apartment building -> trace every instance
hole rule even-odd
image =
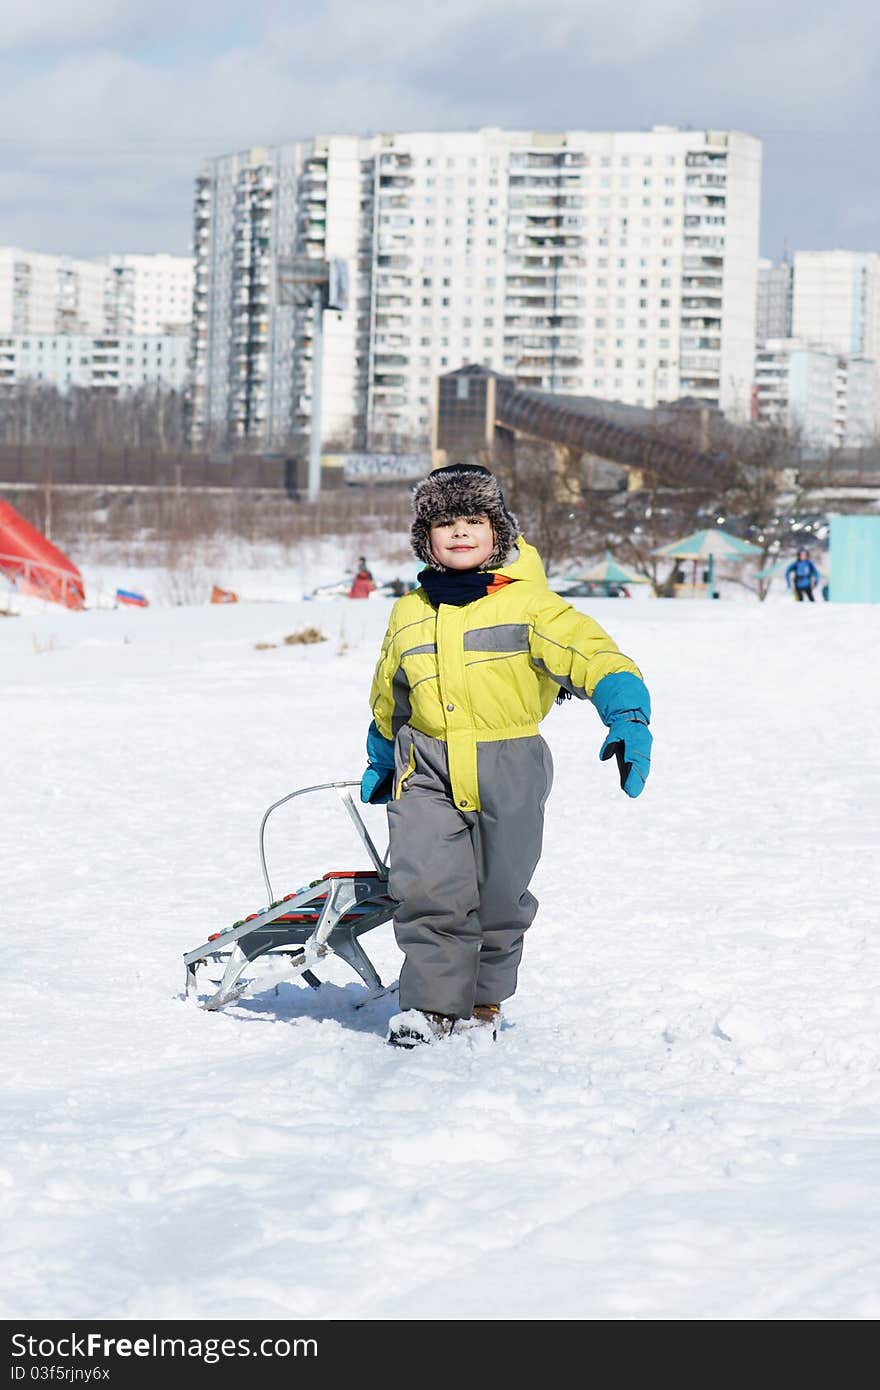
[[[280,288],[285,267],[337,256],[349,267],[348,311],[325,314],[321,432],[324,443],[359,448],[421,443],[429,436],[435,378],[467,362],[481,363],[529,386],[564,394],[588,394],[647,406],[685,396],[697,397],[742,420],[749,414],[754,361],[761,145],[747,133],[656,128],[650,131],[537,133],[487,129],[471,132],[388,134],[367,139],[333,136],[211,159],[196,183],[192,414],[193,436],[280,442],[310,428],[313,310],[287,301]]]
[[[144,335],[188,334],[192,315],[195,263],[194,257],[156,253],[111,255],[100,260],[105,272],[105,299],[104,328],[108,333]]]
[[[880,361],[880,254],[835,250],[823,252],[796,252],[794,259],[792,334],[803,342],[825,345],[841,353],[863,355]]]
[[[777,263],[762,257],[758,263],[758,279],[756,321],[756,342],[760,345],[771,339],[787,339],[792,337],[793,283],[794,266],[790,259]]]
[[[801,342],[827,348],[849,358],[867,359],[873,362],[876,380],[870,394],[876,403],[872,434],[867,442],[873,442],[880,433],[880,254],[835,250],[822,252],[797,252],[794,257],[793,284],[792,334]]]
[[[0,247],[0,334],[164,334],[173,333],[188,334],[193,302],[194,257],[166,255],[116,255],[88,260]]]
[[[184,391],[188,378],[188,338],[181,334],[157,335],[89,335],[73,333],[51,334],[32,333],[28,334],[0,334],[0,386],[14,387],[27,384],[52,386],[63,392],[73,388],[102,389],[114,392],[140,389]]]
[[[30,252],[12,247],[0,247],[0,334],[17,334],[73,332],[101,332],[105,325],[105,270],[98,263],[61,256]]]
[[[873,442],[878,406],[877,370],[875,361],[790,339],[771,339],[757,348],[755,402],[758,423],[777,424],[799,433],[808,452],[819,455],[840,447],[861,448]]]

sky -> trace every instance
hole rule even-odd
[[[237,0],[78,0],[37,0],[6,13],[0,35],[0,243],[86,256],[123,251],[190,251],[193,181],[206,157],[328,132],[361,134],[408,129],[644,129],[657,124],[746,130],[764,140],[761,253],[778,258],[784,249],[880,248],[880,189],[874,176],[880,128],[880,19],[874,0],[776,0],[629,0],[448,0],[441,6],[415,6],[408,0],[253,0],[245,7]]]
[[[85,575],[88,612],[36,611],[0,620],[0,736],[7,801],[0,855],[0,901],[10,943],[0,1042],[4,1058],[0,1210],[0,1318],[22,1321],[337,1319],[374,1320],[876,1320],[880,1315],[880,1038],[876,758],[853,756],[852,721],[831,716],[880,679],[875,607],[856,604],[795,604],[775,579],[767,603],[725,581],[721,601],[576,599],[641,666],[652,695],[653,762],[645,792],[634,802],[621,793],[615,766],[597,759],[604,728],[589,702],[554,706],[541,728],[556,763],[541,860],[531,887],[540,903],[497,1042],[470,1033],[413,1053],[385,1045],[393,995],[369,1002],[355,973],[336,959],[321,962],[317,992],[254,967],[251,993],[218,1013],[184,999],[184,954],[266,902],[257,838],[264,809],[294,789],[361,775],[371,676],[391,607],[388,599],[301,601],[302,589],[340,576],[363,547],[379,579],[399,572],[382,533],[353,537],[351,549],[291,547],[285,558],[231,542],[190,558],[203,581],[182,607],[170,603],[172,572],[92,563],[80,540],[69,551]],[[367,858],[332,790],[282,805],[265,826],[273,897]],[[363,941],[386,984],[396,979],[402,959],[386,923]],[[115,585],[145,592],[148,609],[112,609]],[[363,808],[377,846],[387,844],[384,809]],[[238,592],[238,604],[208,604],[211,581]],[[197,977],[205,1001],[223,969],[209,961]],[[304,647],[284,640],[315,625],[328,641]]]

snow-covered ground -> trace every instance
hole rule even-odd
[[[23,1319],[874,1319],[880,1316],[880,941],[877,923],[880,772],[870,698],[880,675],[877,609],[825,604],[579,600],[642,666],[654,698],[655,761],[645,796],[629,802],[597,755],[603,728],[589,704],[556,707],[543,726],[557,763],[543,858],[533,885],[541,903],[498,1043],[462,1038],[409,1054],[384,1045],[392,998],[355,1010],[362,985],[338,962],[318,993],[290,983],[213,1014],[184,999],[183,953],[265,901],[256,838],[263,809],[294,787],[360,775],[370,677],[390,603],[286,600],[276,577],[255,574],[239,605],[30,613],[0,621],[4,825],[0,897],[5,952],[3,1145],[0,1160],[0,1315]],[[269,824],[269,867],[278,892],[365,857],[338,802],[331,792],[282,808]],[[388,925],[365,940],[384,977],[394,979],[400,959]],[[328,636],[322,645],[284,645],[283,637],[313,624]],[[384,849],[383,811],[366,809],[368,824]],[[106,582],[136,587],[141,576],[115,571]]]

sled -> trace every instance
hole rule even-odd
[[[387,892],[388,866],[376,848],[349,791],[360,782],[343,780],[297,789],[269,806],[262,817],[259,835],[260,858],[269,904],[235,923],[184,954],[187,997],[199,1001],[198,971],[211,961],[225,966],[219,984],[202,1005],[213,1012],[248,995],[260,993],[284,981],[300,978],[315,990],[322,984],[314,969],[335,954],[356,972],[368,989],[355,1008],[393,991],[398,982],[385,986],[361,943],[367,932],[391,919],[396,905]],[[274,901],[265,856],[265,828],[271,813],[294,798],[333,789],[337,792],[373,865],[371,869],[333,870]],[[256,978],[245,978],[250,965],[261,957],[272,957],[279,966],[278,972],[260,972]]]

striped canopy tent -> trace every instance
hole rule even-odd
[[[759,547],[717,527],[697,531],[688,536],[655,549],[653,554],[679,560],[691,560],[693,564],[692,584],[696,587],[697,566],[702,561],[707,562],[707,587],[709,598],[713,593],[714,563],[719,560],[730,562],[744,562],[762,553]]]
[[[630,567],[622,565],[614,559],[610,550],[606,549],[603,559],[578,576],[579,579],[609,584],[650,583],[647,577],[639,574]]]

